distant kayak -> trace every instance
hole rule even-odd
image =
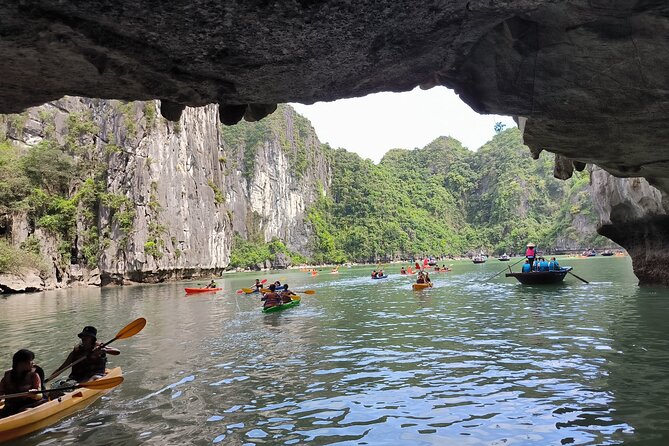
[[[270,313],[282,311],[286,309],[294,307],[300,304],[300,298],[296,298],[298,299],[293,300],[290,302],[276,306],[271,307],[267,308],[263,308],[262,311],[264,313]]]
[[[388,275],[385,275],[381,276],[373,277],[371,278],[375,280],[380,279],[384,279],[388,277]]]
[[[432,288],[432,284],[431,282],[429,283],[416,283],[412,284],[413,291],[414,290],[422,290],[430,288]]]
[[[192,294],[208,292],[216,292],[222,290],[222,288],[185,288],[186,295],[187,294]]]

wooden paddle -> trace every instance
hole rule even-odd
[[[145,318],[140,317],[129,324],[119,331],[115,337],[109,341],[100,345],[92,350],[94,351],[102,349],[111,343],[119,339],[124,339],[132,337],[142,331],[147,322]],[[45,384],[54,379],[64,371],[72,367],[88,357],[84,356],[64,367],[54,372],[45,380]]]
[[[249,288],[242,288],[235,293],[240,294],[247,293],[245,294],[253,293],[254,291],[253,289]],[[259,282],[263,285],[267,282],[267,279],[264,279]]]
[[[52,389],[40,390],[33,390],[25,392],[5,395],[0,396],[0,399],[8,399],[28,396],[40,393],[46,393],[55,392],[85,388],[95,390],[103,390],[110,389],[119,385],[123,382],[124,378],[120,376],[119,377],[103,378],[96,380],[71,386],[61,387]]]
[[[506,266],[504,269],[487,279],[488,280],[490,280],[496,277],[500,274],[506,271]],[[509,270],[512,266],[518,265],[516,264],[520,263],[526,259],[524,257],[517,262],[510,266],[508,266]]]
[[[570,274],[583,282],[587,284],[589,284],[589,282],[575,274],[570,271],[569,270],[569,274]]]

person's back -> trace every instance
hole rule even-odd
[[[378,277],[377,276],[377,271],[375,270],[371,273],[371,277],[374,278]]]
[[[549,271],[549,267],[548,262],[544,259],[542,258],[540,262],[540,271],[544,272]]]
[[[270,292],[266,293],[261,299],[264,303],[263,308],[268,308],[276,306],[281,305],[282,301],[281,297],[275,292],[276,288],[273,283],[269,288]]]
[[[523,264],[522,269],[522,273],[527,273],[531,272],[531,267],[528,260]]]
[[[554,271],[558,271],[561,269],[555,257],[553,257],[549,263],[549,270]]]
[[[5,372],[0,382],[0,395],[5,395],[15,393],[22,393],[31,390],[43,390],[43,380],[39,372],[40,368],[33,363],[34,355],[30,350],[23,349],[16,352],[12,359],[12,369]],[[0,418],[7,417],[44,402],[42,394],[37,392],[34,394],[26,397],[12,398],[5,400],[5,405],[0,412]]]

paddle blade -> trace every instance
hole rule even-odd
[[[117,333],[115,339],[125,339],[133,336],[137,334],[142,331],[145,326],[147,322],[145,318],[140,317],[126,326]]]
[[[110,389],[119,385],[124,381],[124,377],[118,376],[120,377],[103,378],[85,383],[80,384],[79,386],[85,388],[95,390],[101,390]]]
[[[262,281],[259,283],[264,284],[267,282],[267,279],[262,279],[264,280],[260,280]]]
[[[240,289],[241,290],[237,290],[236,293],[237,294],[243,294],[244,292],[244,290]]]
[[[305,294],[310,295],[316,294],[316,291],[311,289],[307,290],[306,290],[301,293]]]

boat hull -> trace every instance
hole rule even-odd
[[[0,420],[0,443],[6,442],[48,427],[54,424],[60,420],[90,405],[106,393],[112,389],[100,390],[95,390],[82,388],[67,393],[61,397],[43,404],[37,407]],[[104,378],[109,378],[122,376],[121,368],[117,367],[108,371]]]
[[[292,301],[281,305],[280,305],[267,308],[263,308],[262,311],[264,313],[270,313],[279,312],[296,306],[300,304],[300,299],[296,299]]]
[[[412,289],[416,291],[421,290],[432,288],[432,283],[415,283],[413,284],[412,285]]]
[[[186,295],[187,294],[196,294],[200,293],[215,292],[220,291],[223,289],[221,288],[185,288]]]
[[[545,271],[525,273],[506,273],[506,277],[514,277],[521,283],[527,285],[539,285],[554,284],[562,282],[567,274],[572,268],[568,267],[557,271]]]

